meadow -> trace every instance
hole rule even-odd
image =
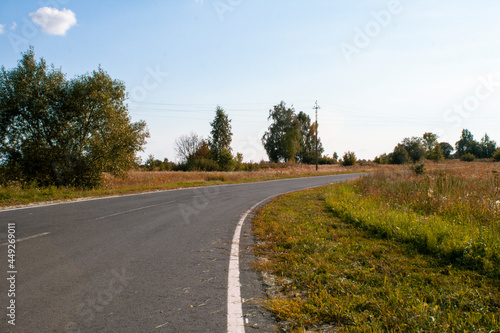
[[[350,183],[330,186],[282,196],[260,211],[254,222],[254,231],[258,240],[255,252],[258,259],[255,265],[268,282],[268,299],[262,301],[262,305],[272,311],[278,320],[282,331],[291,332],[500,332],[500,197],[498,179],[499,164],[480,163],[475,165],[465,164],[458,168],[435,168],[419,176],[412,171],[400,172],[377,172]]]
[[[340,165],[320,165],[317,172],[314,165],[284,164],[270,164],[269,167],[261,168],[251,171],[216,172],[148,171],[131,170],[122,178],[114,177],[108,174],[103,174],[102,185],[94,189],[85,189],[66,187],[41,187],[36,184],[22,185],[13,183],[7,186],[0,186],[0,208],[14,207],[31,204],[62,201],[67,200],[76,200],[84,198],[129,194],[134,193],[182,188],[263,181],[270,180],[344,173],[361,172],[371,172],[377,170],[378,166],[373,164],[367,165],[359,165],[352,167],[344,167]]]

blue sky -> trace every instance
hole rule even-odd
[[[368,159],[389,151],[405,137],[419,136],[428,131],[440,134],[440,140],[455,144],[463,128],[468,128],[478,140],[486,133],[500,144],[500,19],[500,2],[492,0],[370,0],[346,1],[336,0],[284,1],[242,0],[110,1],[42,0],[3,0],[0,4],[0,63],[8,69],[16,66],[22,52],[33,44],[37,56],[61,68],[70,78],[97,69],[100,64],[113,78],[124,81],[130,94],[129,107],[133,120],[145,119],[151,133],[143,158],[152,153],[156,158],[175,160],[174,142],[177,137],[192,132],[207,137],[217,104],[222,106],[232,119],[234,152],[242,152],[246,161],[267,159],[260,140],[268,125],[268,111],[282,100],[314,118],[314,101],[319,103],[319,134],[328,155],[353,150],[358,157]]]

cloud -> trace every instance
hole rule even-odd
[[[14,31],[16,29],[17,25],[16,21],[15,23],[14,21],[13,23],[9,29],[12,31]]]
[[[0,35],[5,33],[5,26],[1,24],[0,25]]]
[[[40,26],[43,32],[50,34],[64,36],[71,27],[77,23],[75,13],[68,9],[64,9],[60,10],[54,8],[48,7],[42,7],[35,12],[30,14],[32,21]]]

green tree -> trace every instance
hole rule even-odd
[[[437,143],[438,136],[435,134],[428,132],[427,132],[423,134],[423,139],[426,151],[429,154],[433,149],[438,142]]]
[[[393,152],[389,154],[388,159],[389,159],[389,163],[393,164],[397,164],[400,165],[405,164],[411,161],[410,155],[406,149],[403,144],[400,143],[394,148]]]
[[[345,153],[344,154],[342,160],[342,165],[345,166],[353,166],[356,164],[357,160],[357,158],[354,152],[349,151]]]
[[[311,120],[309,116],[303,112],[301,110],[296,118],[300,129],[300,149],[298,154],[296,158],[298,162],[309,164],[315,163],[316,151],[316,143],[315,139],[316,135],[316,124],[311,124]],[[321,157],[324,151],[320,138],[318,136],[318,157]]]
[[[451,158],[452,152],[453,154],[454,149],[452,145],[446,142],[442,142],[438,144],[442,147],[441,148],[443,155],[444,158],[447,159]]]
[[[435,144],[431,150],[431,151],[427,153],[427,157],[428,159],[433,161],[438,162],[444,159],[444,155],[440,144]]]
[[[468,129],[463,129],[460,139],[455,143],[457,155],[461,158],[462,156],[467,154],[471,154],[477,157],[481,155],[480,146],[478,142],[474,140],[472,133]]]
[[[223,161],[220,159],[227,160],[227,152],[231,152],[230,146],[232,139],[231,125],[231,121],[228,116],[220,106],[217,106],[216,111],[215,117],[213,121],[210,125],[212,126],[211,135],[209,139],[209,146],[212,154],[212,158],[218,163]]]
[[[493,153],[493,157],[496,162],[500,162],[500,148],[497,148],[494,154]]]
[[[494,153],[495,153],[497,146],[496,142],[491,140],[487,134],[485,134],[485,135],[481,140],[479,144],[480,148],[480,158],[492,158]]]
[[[284,162],[295,161],[302,163],[314,163],[316,154],[315,138],[316,136],[316,128],[315,124],[311,124],[311,120],[309,116],[302,111],[296,114],[293,107],[287,108],[283,100],[280,104],[276,105],[269,112],[269,120],[273,121],[268,130],[263,136],[262,141],[271,162],[275,162],[286,161]],[[320,158],[324,150],[320,138],[318,138],[318,155]]]
[[[290,161],[293,161],[300,150],[301,142],[300,127],[296,119],[294,108],[287,108],[285,102],[281,100],[281,103],[274,106],[272,110],[270,110],[268,119],[273,121],[268,130],[262,138],[262,142],[271,162]]]
[[[425,145],[423,139],[418,137],[414,137],[410,138],[405,138],[402,143],[402,145],[406,150],[411,160],[415,163],[422,159],[425,155],[426,151],[425,149]]]
[[[101,179],[102,172],[106,171],[118,176],[123,176],[125,171],[135,165],[136,153],[142,149],[149,134],[144,121],[132,123],[125,103],[126,91],[123,82],[111,78],[102,68],[68,81],[60,69],[49,68],[43,58],[38,63],[35,59],[34,49],[30,48],[22,57],[18,64],[17,68],[7,71],[3,66],[0,74],[0,162],[3,171],[8,176],[3,179],[13,179],[26,182],[36,181],[41,185],[64,185],[90,187],[98,185]]]

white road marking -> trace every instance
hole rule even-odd
[[[167,202],[164,202],[160,204],[151,205],[137,208],[129,210],[116,213],[103,216],[94,219],[96,220],[100,220],[112,217],[129,213],[136,211],[143,210],[145,209],[154,207],[170,203],[174,202],[176,201],[171,201]]]
[[[242,307],[239,261],[239,251],[241,232],[243,224],[246,218],[250,213],[253,210],[262,203],[277,195],[273,195],[259,202],[249,209],[245,213],[238,222],[233,238],[231,248],[228,275],[228,285],[227,330],[228,333],[245,333]]]
[[[27,237],[18,239],[16,239],[16,243],[18,243],[27,240],[43,236],[50,234],[50,232],[46,232],[44,233],[43,233]],[[2,243],[4,244],[0,244],[0,246],[5,246],[9,244],[10,243]]]

